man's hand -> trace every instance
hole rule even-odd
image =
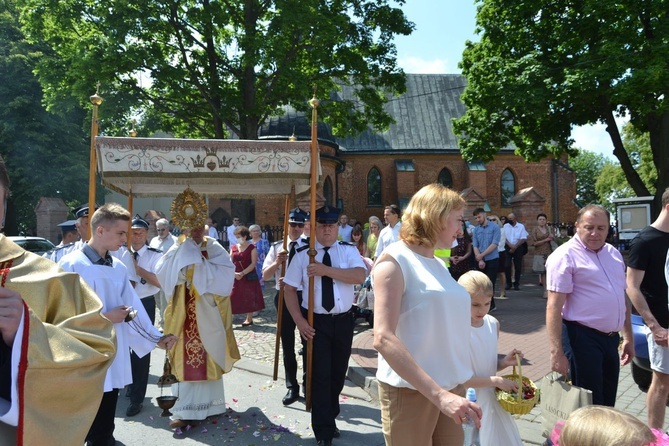
[[[307,271],[308,277],[317,276],[328,276],[328,272],[331,267],[327,266],[322,263],[318,262],[313,262],[315,263],[310,263],[307,267]]]
[[[561,352],[556,354],[551,353],[550,357],[551,365],[551,370],[559,373],[565,376],[569,373],[569,362],[564,353]]]
[[[167,335],[162,336],[157,344],[157,347],[167,350],[171,349],[177,342],[179,338],[176,336],[171,334],[167,334]]]
[[[132,309],[132,307],[123,305],[116,307],[103,314],[107,318],[114,323],[119,323],[124,322],[126,318]]]
[[[669,345],[669,330],[665,329],[658,324],[651,331],[653,335],[654,340],[659,346],[666,347]]]
[[[0,288],[0,333],[4,342],[8,346],[12,347],[20,323],[23,310],[23,300],[18,292],[5,288]]]
[[[315,336],[316,332],[314,328],[310,326],[307,320],[303,317],[295,321],[298,329],[302,338],[306,340],[310,340]]]
[[[635,355],[634,344],[631,340],[623,339],[621,350],[621,356],[620,365],[622,366],[626,365],[631,362]]]
[[[275,264],[279,265],[286,261],[288,253],[287,252],[282,250],[277,255],[275,262]]]

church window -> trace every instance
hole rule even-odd
[[[500,186],[501,194],[501,207],[510,207],[510,203],[509,201],[516,193],[516,189],[515,178],[513,174],[509,169],[505,169],[501,176],[501,182]]]
[[[381,188],[381,175],[379,170],[374,166],[369,172],[367,176],[367,199],[368,205],[382,205]]]

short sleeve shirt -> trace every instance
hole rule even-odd
[[[321,277],[316,277],[314,281],[314,313],[321,314],[333,314],[344,313],[352,308],[354,296],[354,284],[350,284],[337,280],[333,280],[335,304],[334,308],[329,312],[322,307],[322,292]],[[307,267],[309,263],[308,249],[303,249],[296,253],[287,269],[284,279],[284,283],[303,290],[303,298],[302,307],[307,308],[309,297],[309,278],[307,274]],[[345,269],[354,268],[366,268],[361,256],[355,246],[344,242],[336,242],[330,247],[329,251],[332,267]],[[317,253],[315,258],[316,262],[322,262],[325,251],[320,243],[316,242]]]
[[[645,228],[631,241],[628,260],[628,266],[644,272],[644,277],[640,285],[640,289],[648,304],[650,311],[662,327],[669,328],[668,289],[664,271],[667,254],[669,247],[669,233],[661,231],[651,226]]]

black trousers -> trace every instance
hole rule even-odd
[[[485,267],[482,272],[489,278],[492,283],[493,289],[493,297],[491,301],[491,307],[493,308],[495,307],[494,294],[497,276],[499,268],[499,258],[485,261]]]
[[[140,358],[133,352],[131,352],[131,360],[132,376],[133,382],[128,386],[129,390],[131,403],[141,404],[144,400],[146,393],[150,368],[150,361],[151,353],[146,354],[144,357]],[[155,323],[155,296],[150,296],[140,299],[150,318],[152,325]],[[144,327],[148,330],[150,327]]]
[[[297,361],[295,353],[295,333],[296,325],[288,310],[284,299],[283,303],[282,320],[280,332],[280,336],[283,354],[283,358],[286,386],[289,389],[293,389],[299,392],[299,385],[297,377]],[[303,357],[303,383],[305,382],[306,370],[306,364]],[[279,292],[277,291],[274,300],[274,305],[278,310],[278,304]],[[302,298],[302,291],[298,290],[297,292],[298,300],[301,306]]]
[[[86,446],[109,446],[114,444],[113,435],[115,427],[114,421],[119,390],[114,388],[112,391],[104,392],[98,411],[86,438]]]
[[[565,321],[565,325],[572,353],[570,365],[574,385],[590,390],[593,394],[593,404],[613,407],[615,403],[619,376],[620,363],[618,348],[620,337],[617,333],[609,336],[591,328]]]
[[[519,285],[520,278],[522,269],[523,257],[524,255],[517,251],[513,253],[507,251],[507,255],[505,272],[507,287],[511,286],[511,284],[515,285]],[[511,270],[513,264],[514,270],[514,281],[511,280]]]
[[[324,315],[314,314],[314,327],[316,334],[313,339],[313,350],[312,391],[311,400],[312,404],[311,417],[312,427],[317,441],[324,440],[331,440],[334,434],[336,417],[340,414],[339,396],[344,386],[352,346],[354,322],[351,311],[337,315]],[[306,318],[306,310],[302,309],[303,314]],[[306,342],[303,341],[306,356]]]

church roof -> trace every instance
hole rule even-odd
[[[430,152],[459,151],[453,130],[451,120],[464,115],[465,107],[459,98],[466,85],[466,80],[462,75],[454,74],[406,74],[406,92],[398,97],[391,98],[385,107],[395,121],[386,132],[376,133],[369,129],[354,137],[337,138],[340,149],[345,152]],[[352,92],[344,90],[341,95],[351,94]]]
[[[453,132],[452,119],[462,116],[465,111],[465,105],[461,102],[460,97],[466,85],[466,78],[459,74],[406,74],[407,91],[402,95],[390,98],[384,109],[396,120],[385,132],[378,132],[368,129],[356,136],[340,137],[333,135],[330,126],[320,121],[318,127],[318,137],[321,142],[328,142],[337,146],[340,152],[349,154],[378,153],[458,153],[457,140]],[[310,139],[311,130],[303,112],[298,112],[291,107],[286,107],[283,115],[270,118],[259,132],[259,139],[284,139],[294,134],[300,140]],[[344,86],[341,91],[333,94],[332,100],[353,98],[354,87]]]

